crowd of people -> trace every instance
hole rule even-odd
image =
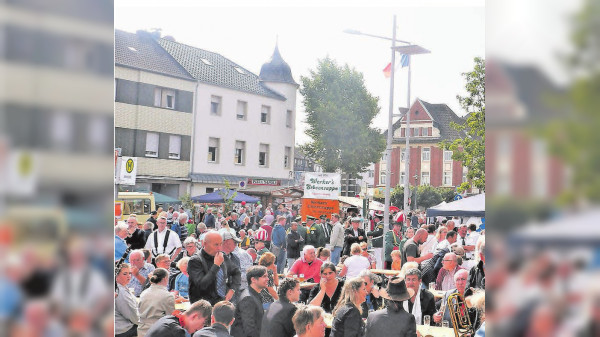
[[[364,220],[352,213],[300,217],[294,209],[283,206],[251,207],[242,206],[224,215],[219,209],[203,208],[194,214],[183,209],[153,212],[146,223],[138,224],[135,215],[115,224],[116,287],[115,292],[115,334],[120,337],[137,336],[290,336],[417,336],[416,325],[452,323],[450,308],[446,305],[449,295],[457,293],[470,304],[469,315],[473,330],[484,334],[485,230],[479,232],[476,224],[464,224],[458,219],[445,218],[429,219],[416,213],[390,219],[390,230],[386,231],[381,214],[376,213]],[[190,301],[186,311],[175,310],[176,304]],[[398,271],[390,276],[377,275],[382,269]],[[443,297],[436,300],[431,290],[443,291]]]

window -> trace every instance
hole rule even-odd
[[[421,130],[421,136],[426,136],[428,135],[428,131],[426,127],[422,127]]]
[[[236,118],[239,120],[246,120],[247,112],[247,102],[243,101],[238,101],[237,104],[237,111]]]
[[[138,214],[136,215],[145,214],[150,214],[150,206],[151,204],[150,199],[128,199],[123,201],[123,214]]]
[[[387,159],[387,149],[383,154],[381,160],[383,162],[385,162]]]
[[[239,67],[234,67],[234,68],[237,72],[241,74],[245,74],[245,72]]]
[[[422,161],[429,161],[430,159],[430,148],[423,148],[422,157]]]
[[[52,118],[52,122],[51,134],[52,140],[55,146],[59,148],[64,149],[68,148],[73,141],[73,120],[67,112],[63,111],[57,111]]]
[[[180,159],[181,145],[181,136],[175,135],[170,135],[169,140],[169,159]]]
[[[235,146],[234,160],[234,164],[243,165],[245,164],[245,143],[246,145],[245,141],[236,141]]]
[[[155,88],[154,106],[165,108],[171,109],[174,109],[175,91],[170,89],[160,88]]]
[[[158,157],[159,133],[154,133],[148,132],[146,135],[146,145],[145,156],[148,157]]]
[[[264,167],[268,167],[269,153],[269,145],[267,144],[260,144],[259,147],[259,166]]]
[[[444,154],[444,161],[452,161],[452,159],[453,151],[446,151],[445,149]]]
[[[379,183],[382,184],[386,184],[386,173],[387,172],[384,171],[380,172],[380,179]]]
[[[207,187],[206,189],[206,193],[210,193],[214,192],[214,188],[210,187]]]
[[[268,106],[263,105],[261,109],[261,123],[268,124],[270,123],[270,107]]]
[[[462,182],[467,182],[467,172],[465,171],[463,171],[462,176]]]
[[[219,147],[220,139],[211,137],[209,138],[208,155],[208,162],[218,163],[219,157]]]
[[[212,115],[216,115],[220,116],[221,114],[221,106],[222,98],[219,96],[211,96],[211,109],[210,114]]]
[[[448,171],[444,171],[443,176],[443,185],[446,186],[450,186],[452,185],[451,172]]]
[[[285,169],[289,169],[290,167],[291,147],[285,147],[284,160],[284,167]]]
[[[291,128],[292,126],[292,122],[293,114],[291,110],[287,110],[286,115],[286,127]]]
[[[87,135],[88,133],[90,144],[93,146],[95,150],[101,150],[106,148],[109,142],[109,137],[107,136],[111,133],[109,131],[112,125],[109,126],[109,121],[106,117],[102,116],[94,116],[89,120]],[[110,139],[111,144],[113,139]]]
[[[369,178],[373,178],[374,176],[374,170],[369,170],[368,172],[368,176]]]
[[[430,185],[429,174],[429,172],[422,172],[421,181],[421,185],[425,186],[426,185]]]
[[[406,149],[401,149],[401,161],[405,161]]]
[[[205,64],[211,66],[212,66],[212,63],[208,60],[204,58],[201,58],[201,61]]]
[[[406,175],[405,172],[401,172],[401,175],[399,184],[403,186],[404,186],[405,182]]]

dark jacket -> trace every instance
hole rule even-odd
[[[377,298],[375,297],[370,293],[366,295],[368,296],[367,297],[372,304],[374,312],[375,311],[376,311],[383,307],[383,298],[381,297]],[[368,306],[367,301],[366,301],[361,304],[361,305],[363,312],[361,316],[363,317],[361,318],[366,318],[368,317],[370,308]]]
[[[414,316],[408,313],[403,309],[400,309],[397,313],[387,308],[370,313],[366,325],[366,337],[392,336],[405,337],[416,337],[416,324]]]
[[[372,236],[372,246],[376,248],[383,248],[383,241],[384,223],[381,221],[375,225],[375,227],[374,231],[367,232],[367,236]]]
[[[271,304],[269,308],[264,315],[262,322],[260,337],[292,337],[296,334],[292,322],[292,318],[298,308],[295,305],[285,300],[277,300]]]
[[[215,323],[210,327],[206,327],[194,333],[193,337],[231,337],[226,327],[223,325],[219,323]]]
[[[199,253],[190,258],[188,265],[189,281],[189,292],[190,302],[193,303],[200,299],[204,299],[210,302],[213,306],[218,302],[224,299],[217,294],[216,286],[219,267],[214,264],[214,257],[209,255],[202,249]],[[236,293],[239,289],[241,284],[241,274],[240,270],[231,259],[226,256],[221,266],[226,277],[227,291],[232,288]]]
[[[290,230],[289,234],[287,234],[287,258],[294,258],[296,259],[300,257],[300,248],[303,243],[303,240],[301,236],[298,231],[294,231]]]
[[[359,310],[352,304],[347,304],[339,308],[334,317],[330,337],[360,337],[364,336],[365,328],[365,324],[362,318],[361,318]]]
[[[477,265],[473,266],[469,272],[468,278],[466,286],[466,289],[474,288],[485,289],[485,273],[484,268],[483,261],[479,261]]]
[[[235,315],[235,320],[232,326],[231,331],[232,336],[239,337],[260,337],[262,320],[263,318],[263,308],[261,299],[259,294],[250,286],[241,293],[238,305],[236,306]]]
[[[177,317],[170,315],[161,318],[152,325],[144,337],[185,337],[186,335],[185,329],[181,326]]]
[[[393,230],[389,230],[385,235],[385,261],[392,263],[391,253],[394,249],[394,247],[398,247],[398,248],[401,252],[403,248],[403,244],[402,237],[395,234]]]
[[[188,236],[188,230],[185,224],[181,225],[182,224],[178,224],[180,231],[179,235],[180,239],[181,242],[183,243]]]
[[[138,249],[143,249],[146,243],[145,235],[143,230],[137,228],[131,236],[128,236],[125,240],[126,243],[131,245],[131,250]]]
[[[435,314],[436,310],[434,295],[426,289],[421,289],[420,294],[420,301],[422,316],[429,315],[431,318]],[[413,303],[410,303],[409,299],[409,311],[412,311],[412,307]],[[422,324],[422,322],[415,322],[418,324]]]
[[[342,255],[350,255],[350,249],[352,244],[354,243],[367,242],[367,237],[363,228],[357,228],[358,236],[354,236],[354,232],[352,227],[349,228],[344,231],[344,245]],[[358,238],[362,235],[362,240]]]
[[[207,213],[204,218],[204,224],[205,224],[207,228],[215,228],[215,216],[211,213]]]

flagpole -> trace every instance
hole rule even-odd
[[[409,137],[410,133],[410,111],[411,103],[410,99],[411,91],[411,58],[409,54],[408,59],[408,73],[407,96],[407,106],[408,110],[406,114],[406,120],[405,143],[405,168],[404,191],[404,200],[403,205],[404,221],[408,220],[407,219],[408,213],[408,202],[410,191],[409,181],[410,153]]]
[[[385,192],[384,215],[383,247],[385,248],[385,241],[389,227],[390,222],[389,215],[390,201],[391,173],[392,144],[393,138],[393,102],[394,92],[395,58],[396,50],[395,52],[396,32],[396,15],[393,15],[393,22],[392,46],[391,55],[391,65],[390,88],[388,123],[386,158],[386,175]],[[385,264],[385,249],[381,249],[381,258],[382,264]]]

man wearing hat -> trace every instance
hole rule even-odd
[[[315,222],[316,218],[309,215],[307,218],[307,232],[306,245],[311,245],[317,248],[321,247],[322,241],[323,235],[324,237],[323,229],[319,224]]]
[[[332,249],[326,245],[329,245],[331,235],[332,227],[328,222],[327,216],[323,214],[323,215],[320,216],[320,225],[323,230],[323,234],[324,234],[322,238],[320,247],[323,247]]]
[[[391,269],[392,262],[391,253],[394,250],[398,250],[402,251],[403,245],[402,236],[401,232],[403,223],[399,222],[394,222],[392,230],[387,232],[385,236],[385,269]]]
[[[307,231],[306,222],[304,221],[302,221],[302,217],[301,216],[297,216],[295,221],[298,223],[298,232],[302,238],[302,243],[299,248],[301,251],[306,243],[307,235]]]
[[[150,213],[150,217],[145,221],[153,223],[154,227],[157,227],[157,222],[158,212],[156,211],[151,211]]]
[[[413,337],[417,336],[416,331],[416,324],[415,317],[409,313],[404,309],[403,302],[408,300],[414,295],[412,289],[407,289],[404,279],[397,277],[393,277],[388,283],[387,288],[380,291],[380,296],[388,300],[388,304],[387,308],[375,311],[369,314],[366,325],[366,337],[385,336],[400,336]]]
[[[353,243],[367,242],[367,237],[363,228],[359,228],[361,220],[359,217],[353,217],[351,221],[351,227],[345,230],[344,235],[344,246],[342,255],[350,255],[350,248]]]
[[[376,261],[376,265],[378,269],[383,269],[383,264],[381,260],[381,251],[383,248],[383,241],[384,223],[380,219],[380,215],[376,214],[372,217],[375,223],[375,227],[373,231],[367,232],[368,237],[372,238],[372,244]]]

